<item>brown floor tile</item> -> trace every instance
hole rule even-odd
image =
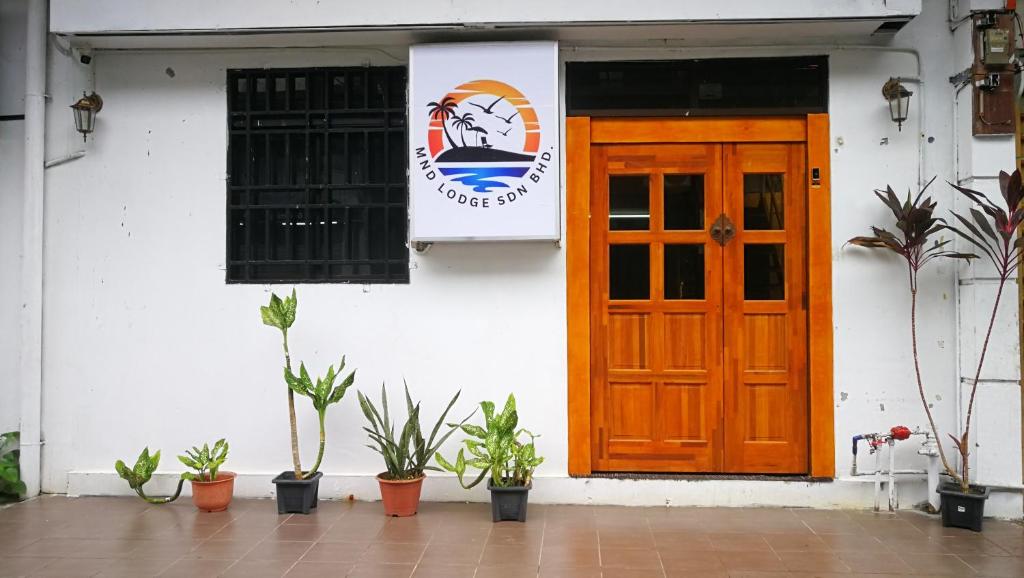
[[[527,545],[496,545],[488,544],[484,549],[480,562],[480,566],[529,566],[535,568],[539,565],[540,548]]]
[[[722,563],[729,572],[738,571],[765,571],[784,572],[788,571],[777,554],[770,551],[735,551],[719,552],[719,557]]]
[[[1024,558],[1018,557],[1002,557],[967,555],[959,555],[958,557],[980,575],[995,577],[1018,578],[1024,575]]]
[[[64,558],[45,565],[27,574],[32,577],[44,577],[65,578],[88,577],[96,575],[113,561],[108,559],[94,558]]]
[[[420,565],[478,565],[484,549],[484,543],[444,544],[438,544],[432,543],[427,545],[420,560]]]
[[[844,573],[852,571],[840,558],[837,554],[829,552],[777,552],[787,570],[791,572],[817,572]]]
[[[636,569],[614,568],[604,568],[602,571],[602,578],[663,578],[665,575],[663,571],[659,569],[646,569],[640,570]]]
[[[207,559],[236,560],[240,559],[250,551],[256,547],[256,543],[248,541],[228,540],[219,540],[211,539],[201,543],[193,549],[182,554],[181,558],[198,559]]]
[[[582,547],[598,547],[599,540],[597,531],[592,529],[582,529],[562,527],[550,528],[546,526],[543,538],[543,545],[548,546],[573,548]]]
[[[911,568],[913,572],[933,576],[945,575],[962,576],[972,576],[977,573],[955,555],[937,554],[901,554],[900,556]]]
[[[599,538],[600,548],[637,548],[652,549],[657,547],[652,533],[644,531],[599,531]]]
[[[287,561],[294,562],[300,559],[312,546],[313,542],[279,542],[269,539],[259,543],[243,557],[243,560],[251,561],[266,560]]]
[[[19,578],[27,575],[34,571],[37,571],[54,562],[59,561],[58,559],[36,558],[0,558],[0,578]]]
[[[546,546],[541,549],[540,560],[541,569],[570,568],[597,568],[601,566],[598,547],[580,547]]]
[[[184,559],[174,563],[158,575],[161,578],[190,578],[209,577],[216,576],[227,569],[234,562],[229,560]]]
[[[354,566],[351,571],[347,574],[347,578],[410,578],[414,569],[414,565],[410,564],[383,564],[361,563]]]
[[[473,578],[477,567],[474,565],[451,565],[429,564],[419,563],[413,573],[413,578]]]
[[[660,557],[657,550],[645,548],[606,548],[602,547],[600,551],[601,568],[623,568],[640,570],[661,569]]]
[[[602,578],[602,572],[600,568],[547,568],[541,567],[539,578]]]
[[[274,529],[267,537],[268,538],[283,541],[316,541],[330,529],[330,526],[318,524],[282,524]]]
[[[119,558],[126,557],[136,546],[135,541],[119,540],[97,540],[66,538],[42,538],[8,555],[12,557],[80,558]]]
[[[653,535],[656,547],[663,552],[670,551],[704,551],[712,549],[711,540],[708,535],[691,531],[655,531]]]
[[[419,515],[408,518],[383,518],[379,503],[323,502],[317,514],[278,516],[272,500],[238,500],[227,513],[201,514],[186,502],[156,508],[128,498],[72,499],[49,496],[0,511],[0,578],[36,574],[42,576],[103,576],[110,578],[165,576],[310,576],[368,576],[434,578],[678,578],[850,578],[886,575],[927,577],[948,576],[1024,577],[1024,525],[988,519],[984,534],[943,527],[938,517],[911,512],[885,513],[793,509],[655,508],[541,506],[531,509],[530,523],[490,523],[487,504],[424,503]]]
[[[310,562],[300,561],[293,566],[290,572],[286,575],[290,578],[307,578],[316,577],[320,578],[333,577],[342,577],[347,575],[349,571],[353,568],[354,564],[341,562]]]
[[[361,557],[360,563],[385,564],[417,564],[425,549],[425,545],[420,544],[388,542],[370,544]]]
[[[668,572],[682,573],[700,571],[725,571],[725,566],[721,561],[719,553],[711,551],[672,551],[660,550],[663,568]]]
[[[876,573],[909,574],[914,570],[902,560],[898,555],[880,551],[863,551],[859,552],[837,552],[838,557],[850,568],[852,572],[871,574]]]
[[[401,543],[414,543],[425,544],[429,542],[434,531],[434,527],[386,525],[379,533],[374,541]]]
[[[286,575],[294,564],[294,561],[266,560],[260,560],[258,561],[239,561],[228,568],[225,572],[220,575],[226,578],[279,578]]]
[[[876,538],[861,534],[829,534],[827,535],[818,535],[818,538],[822,540],[830,550],[838,552],[860,552],[864,551],[877,552],[885,549],[884,545]]]
[[[769,534],[763,536],[773,550],[777,552],[816,552],[825,551],[829,549],[827,544],[820,538],[812,534]]]
[[[743,552],[758,551],[769,552],[771,549],[765,538],[757,534],[738,534],[711,534],[709,536],[713,550],[720,551],[745,551]]]
[[[482,566],[477,569],[476,578],[536,578],[538,575],[538,570],[536,566]]]
[[[173,564],[175,560],[167,559],[122,559],[112,561],[95,576],[103,578],[140,578],[156,576]]]
[[[353,564],[362,559],[363,554],[370,545],[366,543],[326,542],[320,542],[314,544],[301,558],[301,562],[348,562]]]

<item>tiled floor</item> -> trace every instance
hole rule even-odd
[[[528,523],[490,523],[488,504],[422,504],[420,514],[412,518],[384,518],[377,503],[322,502],[316,515],[278,516],[272,500],[236,500],[227,513],[199,514],[185,498],[171,505],[150,506],[136,499],[46,497],[0,510],[0,577],[21,576],[75,577],[80,576],[178,576],[196,578],[208,576],[407,577],[467,578],[574,577],[632,578],[692,576],[707,577],[862,576],[884,574],[904,576],[1024,576],[1024,525],[988,520],[983,534],[942,528],[937,518],[909,511],[893,515],[866,512],[789,509],[662,508],[530,506]]]

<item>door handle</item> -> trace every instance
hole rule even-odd
[[[736,232],[734,224],[725,213],[721,213],[711,226],[709,233],[712,239],[717,242],[720,246],[724,246],[735,236]]]

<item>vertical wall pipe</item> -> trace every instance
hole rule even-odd
[[[41,476],[42,315],[43,277],[44,165],[46,62],[47,36],[47,0],[27,0],[26,83],[24,137],[24,173],[21,260],[21,296],[19,324],[20,341],[19,347],[20,417],[21,446],[20,459],[21,475],[26,487],[26,496],[34,496],[40,493]]]
[[[889,511],[895,511],[897,508],[896,483],[895,456],[895,440],[890,438],[888,442],[889,463],[888,482],[888,507]]]

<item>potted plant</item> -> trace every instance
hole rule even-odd
[[[479,403],[485,418],[484,427],[462,423],[461,430],[473,438],[464,440],[465,448],[460,450],[453,465],[438,453],[435,460],[446,470],[457,474],[460,485],[467,489],[474,487],[486,477],[491,494],[492,518],[494,522],[509,520],[525,522],[527,513],[528,493],[532,486],[533,472],[545,459],[536,455],[534,441],[537,436],[524,429],[517,430],[518,420],[514,395],[510,395],[502,412],[495,416],[495,403],[487,401]],[[468,486],[463,478],[468,466],[482,470]],[[519,441],[523,434],[529,437],[529,441]],[[467,460],[465,454],[467,449],[471,457]]]
[[[180,477],[174,495],[163,497],[151,497],[146,495],[143,489],[144,484],[148,482],[159,465],[160,459],[160,450],[151,455],[147,446],[139,456],[133,468],[129,469],[122,460],[116,460],[115,469],[121,478],[126,480],[139,497],[151,504],[163,504],[172,502],[179,497],[185,480]]]
[[[219,439],[211,449],[205,442],[202,448],[194,447],[178,457],[179,461],[197,473],[185,472],[181,474],[181,479],[190,481],[192,488],[192,501],[199,510],[206,512],[217,512],[226,510],[232,499],[235,473],[220,470],[227,457],[229,447],[225,439]]]
[[[416,515],[418,508],[422,484],[425,477],[425,470],[442,471],[437,467],[428,465],[431,458],[439,448],[472,414],[457,424],[448,424],[448,430],[438,439],[438,434],[447,415],[458,399],[461,392],[457,392],[432,428],[429,439],[424,439],[419,419],[420,403],[413,403],[406,383],[405,390],[407,418],[397,438],[395,434],[396,423],[390,418],[386,391],[382,383],[381,394],[381,412],[376,408],[370,399],[361,392],[357,392],[361,409],[371,427],[363,427],[375,445],[366,446],[382,455],[387,470],[377,475],[386,516],[402,517]]]
[[[282,334],[285,363],[284,378],[287,388],[293,470],[280,473],[273,481],[277,489],[278,513],[308,513],[317,506],[319,479],[323,476],[319,470],[325,447],[325,415],[328,407],[340,401],[354,381],[354,370],[335,387],[334,383],[346,367],[343,356],[336,372],[333,365],[329,367],[324,377],[311,378],[304,365],[300,362],[299,375],[293,374],[288,341],[288,332],[295,320],[297,307],[297,297],[294,288],[291,296],[283,299],[272,293],[269,304],[260,308],[263,323],[279,329]],[[303,470],[300,459],[294,397],[296,393],[309,398],[318,414],[320,441],[316,461],[311,469]]]
[[[10,500],[16,501],[26,491],[26,487],[20,476],[19,457],[20,457],[19,442],[20,432],[10,432],[0,435],[0,504]]]
[[[969,216],[951,211],[959,226],[946,225],[946,227],[979,250],[991,263],[998,278],[997,289],[982,347],[979,354],[966,412],[963,431],[957,436],[949,435],[959,453],[960,475],[946,464],[947,473],[952,481],[941,484],[937,490],[941,497],[943,525],[981,530],[985,501],[989,495],[989,488],[970,483],[970,436],[975,400],[993,329],[998,317],[998,308],[1007,283],[1013,278],[1021,264],[1024,241],[1013,238],[1024,220],[1024,210],[1020,207],[1024,196],[1020,171],[1016,170],[1011,175],[1001,170],[999,177],[999,185],[1004,206],[997,205],[981,192],[956,185],[950,184],[981,210],[973,207],[969,209]]]
[[[949,240],[929,244],[930,237],[941,230],[950,230],[981,250],[994,263],[1000,280],[992,314],[978,363],[967,412],[964,432],[957,436],[950,435],[960,455],[960,473],[948,461],[941,442],[937,444],[942,465],[953,483],[943,483],[936,491],[940,494],[943,525],[981,530],[985,501],[990,493],[987,488],[970,484],[969,467],[969,438],[974,399],[1003,288],[1019,265],[1021,253],[1020,247],[1013,240],[1013,234],[1024,219],[1024,212],[1019,207],[1022,196],[1020,174],[1016,171],[1013,177],[1001,172],[1000,183],[1007,210],[993,204],[982,193],[952,185],[973,202],[979,204],[984,212],[970,208],[971,220],[954,212],[954,216],[962,227],[954,227],[933,216],[936,205],[930,198],[922,199],[924,191],[912,201],[909,196],[902,204],[890,189],[875,192],[896,217],[899,234],[894,234],[882,228],[872,227],[874,236],[852,238],[849,243],[870,248],[885,248],[901,256],[906,263],[911,297],[911,313],[910,318],[913,360],[919,395],[930,427],[936,440],[940,440],[921,377],[917,343],[916,309],[919,271],[933,259],[942,257],[969,260],[979,257],[974,254],[944,250]]]

